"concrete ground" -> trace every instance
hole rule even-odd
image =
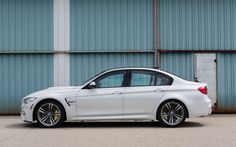
[[[201,118],[187,119],[186,125],[180,128],[162,128],[158,122],[92,122],[87,123],[69,122],[64,124],[61,128],[51,129],[43,129],[34,124],[26,123],[22,122],[19,116],[0,116],[0,147],[32,147],[47,146],[58,147],[60,146],[71,147],[75,146],[80,147],[110,147],[115,146],[120,147],[162,147],[167,146],[184,147],[236,147],[236,114],[229,114],[227,115],[211,115],[207,117]]]

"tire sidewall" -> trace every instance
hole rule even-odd
[[[36,110],[34,114],[37,121],[37,123],[40,127],[47,128],[54,128],[58,127],[64,122],[65,118],[65,112],[63,107],[59,102],[52,100],[46,100],[44,101],[43,101],[38,104],[37,105],[35,109]],[[60,119],[55,125],[51,126],[46,126],[42,124],[39,120],[38,116],[37,115],[39,108],[44,104],[46,103],[52,103],[57,106],[60,110],[61,114],[61,118]]]
[[[187,116],[187,112],[186,107],[183,103],[176,100],[168,100],[164,102],[159,106],[157,114],[157,118],[162,126],[167,127],[178,127],[183,126],[183,125],[185,122],[185,120]],[[164,105],[170,102],[174,102],[180,104],[184,111],[184,117],[181,121],[181,122],[175,125],[169,125],[164,122],[161,116],[161,110]]]

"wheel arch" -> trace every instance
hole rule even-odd
[[[186,119],[187,118],[189,118],[189,111],[185,103],[179,99],[174,98],[170,98],[168,99],[167,99],[161,102],[158,106],[156,113],[156,119],[158,119],[158,112],[160,111],[160,107],[163,103],[171,101],[176,101],[180,103],[184,106],[187,113]]]
[[[51,98],[45,98],[47,99],[40,100],[35,106],[33,112],[33,121],[37,120],[36,119],[36,110],[38,106],[42,103],[46,102],[47,101],[52,101],[56,102],[62,106],[65,116],[65,121],[67,119],[67,115],[64,105],[59,101],[55,99]]]

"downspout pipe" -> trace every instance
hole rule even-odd
[[[154,54],[154,68],[159,69],[160,69],[160,0],[153,0],[153,31],[154,29],[153,38]]]

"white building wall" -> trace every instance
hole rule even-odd
[[[70,60],[69,55],[67,51],[69,51],[70,43],[70,0],[54,0],[54,14],[53,18],[54,18],[53,22],[54,28],[54,51],[56,51],[56,54],[54,54],[54,86],[66,86],[70,85]]]

